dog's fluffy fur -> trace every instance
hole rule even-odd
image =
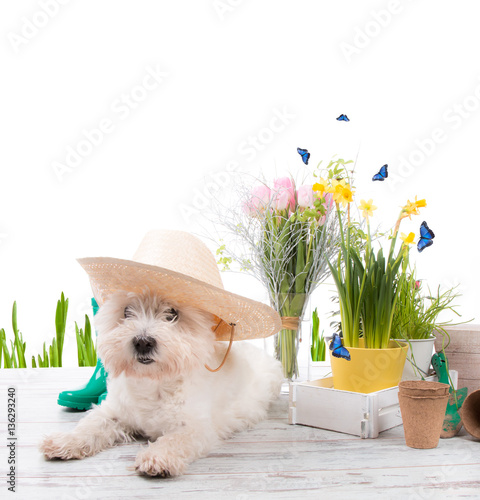
[[[54,434],[45,438],[39,447],[47,458],[78,459],[93,455],[117,443],[131,441],[136,434],[149,438],[148,446],[138,453],[135,463],[136,470],[147,475],[170,476],[181,475],[192,461],[207,454],[222,439],[263,419],[270,402],[278,396],[282,377],[279,363],[252,345],[244,342],[234,343],[223,368],[215,373],[208,371],[204,364],[216,369],[224,358],[228,344],[216,341],[211,325],[211,315],[194,308],[172,304],[147,291],[141,294],[118,292],[112,295],[101,308],[95,319],[95,324],[98,334],[98,352],[109,375],[107,399],[86,415],[72,432]],[[154,349],[146,353],[135,348],[134,339],[153,338]],[[172,319],[172,306],[178,315]]]

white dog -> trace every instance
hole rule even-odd
[[[135,463],[136,471],[153,476],[175,476],[183,473],[188,465],[197,458],[205,456],[222,440],[232,433],[252,425],[265,417],[270,402],[278,396],[282,378],[280,364],[262,351],[247,343],[234,343],[222,369],[214,374],[204,366],[218,367],[226,354],[227,343],[216,341],[208,313],[186,306],[177,307],[148,292],[141,293],[116,292],[106,301],[95,318],[95,323],[98,334],[98,352],[109,374],[107,399],[86,415],[72,432],[54,434],[45,438],[39,447],[47,458],[78,459],[93,455],[118,443],[131,441],[134,435],[140,434],[149,439],[148,446],[138,453]]]

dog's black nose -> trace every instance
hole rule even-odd
[[[153,337],[149,336],[138,336],[133,339],[133,344],[135,349],[140,355],[144,355],[148,354],[155,349],[156,345],[156,341]]]

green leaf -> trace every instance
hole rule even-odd
[[[81,349],[82,341],[78,327],[75,321],[76,338],[77,342],[77,350],[78,366],[81,367],[85,366],[83,363],[82,357],[82,353]]]
[[[48,368],[50,366],[50,362],[48,354],[46,347],[46,345],[44,342],[43,351],[44,351],[43,366],[44,368]]]
[[[12,325],[15,336],[16,335],[18,331],[17,326],[17,305],[15,300],[13,305],[12,312]]]
[[[75,322],[75,327],[77,344],[77,348],[78,366],[95,366],[97,362],[97,357],[94,343],[92,339],[91,324],[88,315],[85,315],[85,333]]]
[[[2,366],[3,348],[2,350],[1,346],[2,341],[4,341],[6,337],[4,329],[0,329],[0,369]]]
[[[61,295],[61,299],[57,302],[57,306],[55,319],[56,333],[56,351],[57,351],[55,356],[57,364],[55,366],[62,367],[62,358],[64,339],[65,334],[67,317],[68,307],[68,299],[65,299],[64,293],[62,291]]]
[[[18,361],[18,367],[21,368],[26,368],[26,363],[24,354],[24,350],[25,344],[21,342],[21,340],[18,335],[17,335],[15,339],[16,353],[17,353]]]
[[[12,353],[11,358],[13,362],[14,368],[18,368],[18,366],[17,355],[16,355],[14,342],[10,340],[11,347],[12,349]]]
[[[3,335],[1,339],[1,345],[3,353],[4,361],[4,368],[11,368],[13,367],[12,358],[9,352],[8,346],[6,341],[5,334],[4,330],[2,328],[1,332],[3,332]]]
[[[88,366],[90,366],[91,361],[93,357],[93,345],[91,335],[91,327],[89,319],[87,315],[85,315],[85,346]]]

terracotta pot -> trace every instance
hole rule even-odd
[[[438,444],[443,425],[449,394],[449,385],[436,382],[422,381],[405,381],[399,383],[399,392],[398,396],[399,400],[404,429],[404,433],[407,446],[420,449],[428,449],[435,448]]]
[[[408,347],[405,343],[400,345],[395,341],[390,341],[388,349],[368,349],[363,347],[363,339],[360,339],[358,348],[347,347],[351,357],[350,361],[332,356],[332,352],[329,349],[332,369],[334,388],[340,390],[363,393],[370,393],[397,386],[401,378],[405,362]]]
[[[468,396],[465,400],[460,411],[463,423],[465,428],[469,434],[478,439],[480,439],[480,389],[468,395]]]

